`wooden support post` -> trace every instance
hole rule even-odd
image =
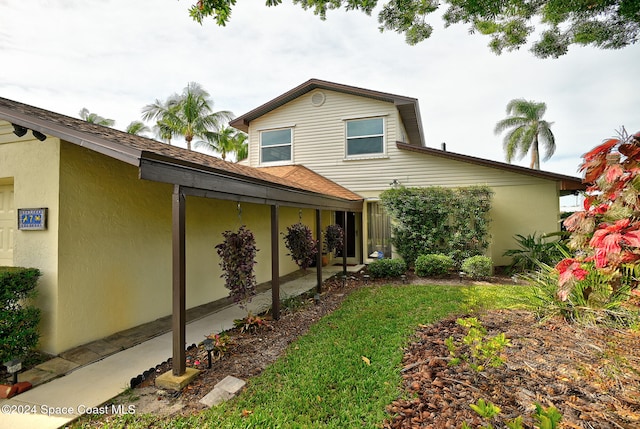
[[[347,263],[348,243],[348,239],[347,241],[348,233],[348,227],[347,223],[348,219],[348,212],[344,210],[343,214],[344,236],[345,237],[343,241],[343,252],[342,250],[343,258],[343,275],[345,279],[347,275]]]
[[[323,235],[321,219],[321,210],[316,208],[316,227],[317,249],[316,265],[317,271],[317,293],[322,293],[322,257],[323,239]]]
[[[173,342],[172,372],[176,376],[180,376],[184,374],[186,370],[186,353],[185,349],[186,331],[186,299],[185,248],[185,197],[179,185],[174,185],[172,204],[172,269],[173,273],[172,288],[172,320]]]
[[[280,319],[280,300],[279,298],[280,294],[279,269],[279,207],[276,205],[271,205],[271,260],[272,264],[271,268],[272,274],[271,282],[272,286],[272,315],[275,320]]]

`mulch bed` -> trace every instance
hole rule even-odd
[[[522,416],[526,427],[533,427],[532,413],[536,402],[544,407],[555,406],[563,415],[562,428],[640,428],[640,333],[629,330],[574,325],[559,318],[540,324],[531,312],[502,310],[489,312],[479,317],[489,337],[504,332],[513,345],[504,351],[505,364],[497,368],[489,368],[479,373],[471,369],[468,364],[449,365],[450,355],[444,341],[451,335],[457,344],[467,331],[453,317],[420,329],[414,341],[405,351],[403,376],[406,395],[389,406],[388,411],[395,416],[385,423],[385,428],[455,428],[466,422],[475,427],[486,423],[468,406],[481,398],[501,407],[500,421]]]

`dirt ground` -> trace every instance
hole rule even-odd
[[[508,419],[523,416],[525,427],[533,427],[532,410],[536,401],[544,407],[554,405],[563,415],[562,428],[640,428],[640,333],[629,330],[576,326],[557,319],[540,324],[530,312],[501,310],[484,313],[479,319],[487,329],[488,338],[503,331],[512,344],[502,353],[507,363],[499,368],[489,368],[479,373],[462,364],[454,366],[448,365],[450,355],[444,340],[451,336],[458,342],[466,334],[454,317],[420,328],[411,344],[406,348],[402,371],[405,394],[387,407],[389,416],[384,428],[459,428],[465,420],[474,427],[485,424],[469,406],[481,398],[494,403],[501,408],[501,418]],[[319,302],[315,303],[313,297],[304,298],[304,306],[289,310],[285,307],[281,318],[255,333],[229,332],[232,342],[225,357],[212,363],[212,369],[207,369],[206,352],[196,347],[188,351],[188,365],[203,370],[197,379],[180,392],[162,391],[154,386],[155,374],[151,373],[139,386],[113,400],[114,404],[134,404],[138,413],[151,413],[160,415],[197,413],[206,408],[198,401],[213,389],[214,385],[229,375],[246,380],[259,374],[282,354],[289,344],[307,331],[312,324],[338,307],[344,298],[355,288],[365,286],[361,275],[354,275],[345,283],[336,279],[326,282]],[[410,275],[406,283],[425,282]],[[157,375],[169,369],[166,364],[157,368]],[[451,278],[435,282],[451,284]],[[499,282],[509,282],[509,278],[498,278]],[[106,421],[94,423],[99,427]]]

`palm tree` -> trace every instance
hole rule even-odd
[[[150,131],[150,129],[147,125],[140,121],[132,121],[127,127],[125,131],[130,134],[137,135]]]
[[[221,127],[218,131],[210,132],[205,135],[206,141],[197,141],[194,145],[198,148],[203,148],[220,154],[222,159],[226,161],[227,154],[232,153],[236,153],[246,139],[246,134],[243,133],[230,127]]]
[[[111,119],[107,119],[94,113],[90,113],[87,108],[82,108],[79,113],[80,118],[85,121],[91,123],[104,126],[111,127],[115,125],[115,120]]]
[[[191,143],[194,137],[206,138],[207,133],[215,132],[222,128],[223,124],[233,118],[233,113],[226,111],[212,112],[212,103],[207,92],[197,83],[191,82],[184,89],[182,95],[170,97],[166,103],[156,102],[143,108],[143,119],[158,119],[158,128],[162,136],[183,135],[188,149],[191,150]]]
[[[153,126],[157,137],[162,141],[166,141],[170,145],[174,133],[173,129],[176,128],[169,122],[175,115],[174,111],[178,109],[180,98],[177,94],[173,94],[164,102],[156,99],[154,103],[144,106],[142,110],[142,119],[146,121],[149,120],[156,120],[156,125]]]
[[[247,141],[248,135],[244,133],[239,133],[237,137],[238,143],[237,147],[234,151],[236,158],[236,162],[246,159],[248,156],[248,143]]]
[[[550,158],[555,150],[555,138],[550,128],[553,123],[541,119],[546,110],[546,104],[520,99],[513,99],[507,105],[506,112],[510,116],[498,122],[495,127],[494,134],[499,134],[506,130],[509,130],[504,138],[503,143],[507,162],[511,163],[513,158],[521,159],[531,150],[531,158],[530,169],[540,169],[539,142],[543,145],[545,152],[544,162]]]

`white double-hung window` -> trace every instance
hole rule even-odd
[[[346,153],[347,157],[352,157],[378,155],[384,154],[384,120],[381,116],[376,118],[358,119],[346,121]]]
[[[286,163],[292,161],[292,145],[293,137],[292,128],[282,128],[284,129],[268,130],[262,131],[260,134],[260,149],[261,163]]]

